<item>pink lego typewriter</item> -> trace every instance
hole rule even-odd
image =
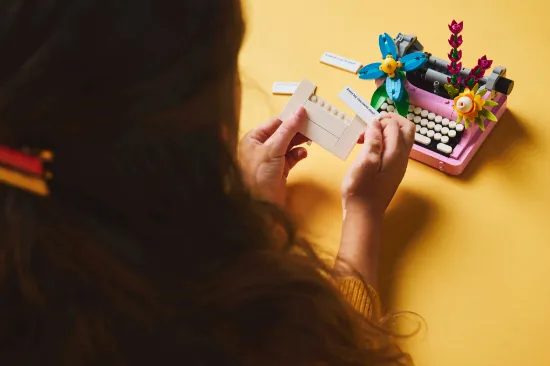
[[[499,66],[488,72],[493,62],[483,56],[473,68],[469,69],[461,66],[462,50],[459,49],[463,41],[461,34],[463,23],[454,21],[449,26],[451,35],[448,41],[452,48],[448,56],[449,61],[439,59],[424,51],[422,46],[414,35],[398,34],[394,40],[387,34],[379,35],[379,44],[383,60],[363,67],[358,71],[360,79],[375,80],[378,87],[372,96],[371,104],[379,113],[396,112],[416,123],[415,144],[411,154],[412,158],[451,175],[460,175],[479,149],[507,108],[507,99],[513,88],[514,82],[506,77],[506,68]]]

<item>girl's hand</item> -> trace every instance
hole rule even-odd
[[[395,113],[390,113],[380,118],[380,122],[374,121],[365,133],[364,142],[362,149],[343,180],[342,189],[343,206],[346,213],[355,210],[368,213],[374,217],[382,216],[394,195],[404,176],[408,163],[408,159],[414,142],[415,130],[415,124]]]
[[[289,120],[283,123],[280,119],[274,119],[263,124],[254,129],[244,136],[239,145],[239,158],[244,181],[257,197],[284,207],[286,200],[286,183],[289,172],[299,162],[307,157],[306,149],[298,146],[309,140],[298,132],[307,122],[307,113],[302,106]]]
[[[402,180],[408,163],[408,158],[414,142],[415,125],[409,121],[396,114],[389,114],[378,121],[374,121],[364,134],[364,146],[344,179],[342,186],[344,217],[341,242],[335,266],[346,274],[351,270],[360,274],[361,278],[375,288],[378,287],[377,278],[379,254],[381,243],[381,230],[383,214]]]

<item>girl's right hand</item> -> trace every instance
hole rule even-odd
[[[390,113],[377,120],[373,121],[365,133],[364,144],[358,156],[347,173],[342,184],[342,193],[344,212],[348,214],[352,211],[360,211],[377,218],[382,216],[394,195],[404,176],[408,163],[408,159],[414,142],[415,132],[415,124],[399,115],[394,113]]]

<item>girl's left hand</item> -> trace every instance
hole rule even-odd
[[[305,143],[309,140],[298,132],[307,122],[307,112],[302,106],[288,121],[284,122],[278,119],[274,119],[259,126],[245,135],[239,143],[239,158],[244,180],[247,185],[258,198],[269,201],[284,207],[286,200],[286,183],[289,172],[299,162],[307,157],[307,149],[297,146]]]

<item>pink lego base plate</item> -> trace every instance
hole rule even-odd
[[[482,144],[489,135],[497,123],[485,119],[485,131],[482,131],[476,124],[471,124],[469,128],[465,130],[460,142],[455,148],[449,158],[415,144],[410,155],[411,158],[451,175],[460,175],[465,169],[477,152]],[[409,94],[410,104],[420,107],[455,122],[458,116],[453,108],[453,101],[428,92],[418,88],[407,82],[406,81],[405,86]],[[499,94],[494,101],[500,105],[493,107],[487,107],[499,120],[506,110],[507,106],[507,96],[503,94]],[[378,86],[382,84],[384,80],[376,80]],[[490,98],[491,92],[485,94],[485,98]]]

